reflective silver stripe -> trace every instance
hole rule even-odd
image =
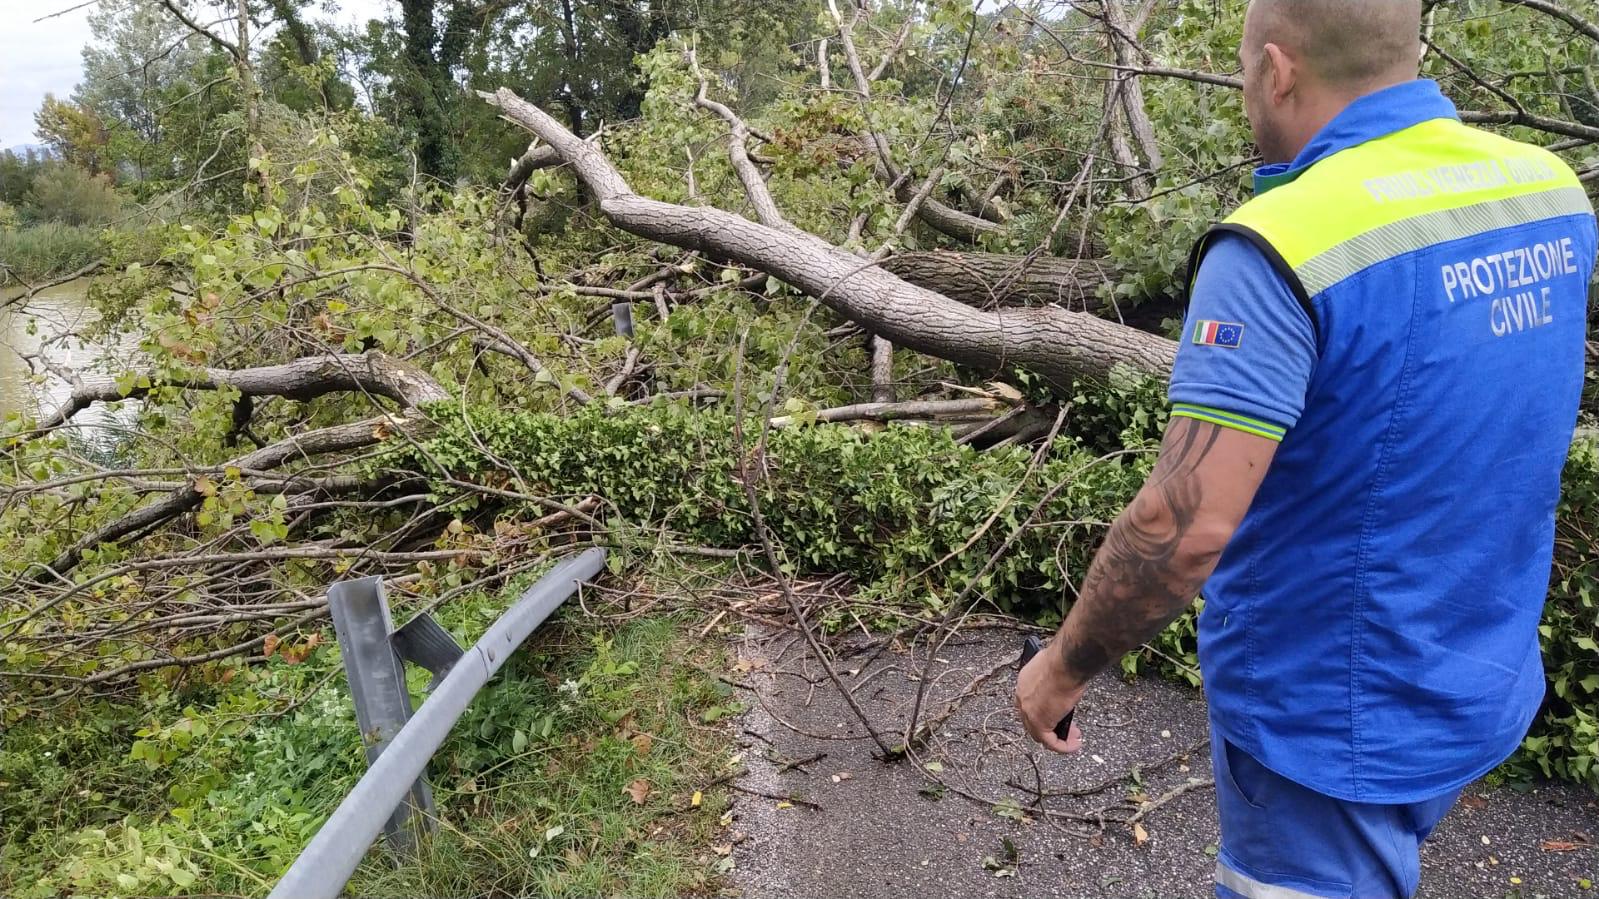
[[[1286,887],[1262,883],[1230,868],[1218,861],[1215,877],[1215,882],[1249,899],[1325,899],[1323,897]]]
[[[1582,188],[1568,187],[1505,198],[1429,213],[1388,224],[1359,235],[1320,254],[1297,267],[1295,271],[1307,293],[1313,297],[1343,280],[1377,263],[1436,244],[1551,218],[1581,213],[1593,214],[1593,208]]]

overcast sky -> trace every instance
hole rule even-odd
[[[87,19],[92,7],[99,3],[114,4],[122,0],[0,0],[0,149],[36,142],[33,116],[47,92],[62,97],[70,95],[81,77],[81,48],[94,38]],[[338,6],[338,13],[321,15],[345,25],[384,16],[392,0],[321,0],[318,5]],[[34,20],[76,6],[80,8],[42,21]]]

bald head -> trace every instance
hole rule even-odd
[[[1322,127],[1355,99],[1383,88],[1416,79],[1419,69],[1421,0],[1252,0],[1247,14],[1241,52],[1245,106],[1260,153],[1269,164],[1291,161]]]
[[[1244,50],[1247,55],[1259,55],[1267,44],[1276,44],[1299,62],[1305,74],[1331,89],[1357,94],[1415,78],[1418,73],[1422,0],[1253,0],[1249,9]]]

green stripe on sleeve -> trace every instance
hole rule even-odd
[[[1190,404],[1179,403],[1173,405],[1171,415],[1175,417],[1183,417],[1215,424],[1272,440],[1280,443],[1286,435],[1286,428],[1261,420],[1215,408]]]

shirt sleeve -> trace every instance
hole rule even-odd
[[[1315,330],[1308,313],[1259,249],[1239,234],[1224,233],[1216,235],[1198,270],[1169,388],[1173,416],[1195,418],[1280,441],[1299,420],[1317,357]]]

